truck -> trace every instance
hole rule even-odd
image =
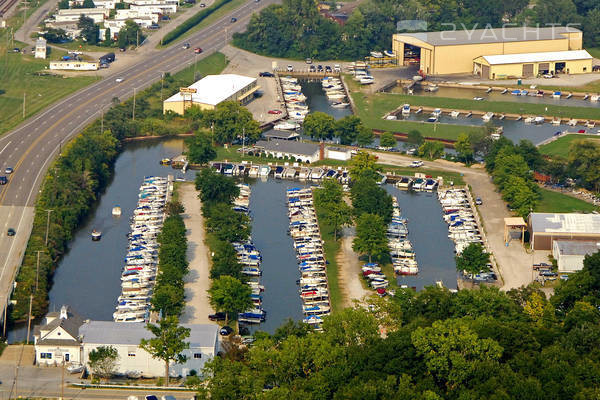
[[[101,62],[99,63],[113,63],[111,62],[115,61],[115,53],[111,53],[113,52],[109,53],[108,53],[100,57],[99,61]]]

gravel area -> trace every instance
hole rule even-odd
[[[342,294],[344,307],[352,307],[355,301],[361,301],[367,296],[374,293],[363,288],[359,275],[361,272],[361,264],[359,260],[359,256],[352,248],[352,243],[355,236],[353,228],[344,228],[342,234],[340,250],[336,258],[339,271],[339,284]]]

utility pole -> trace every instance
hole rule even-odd
[[[31,320],[32,306],[33,294],[30,294],[30,299],[29,310],[28,319],[27,332],[26,343],[28,346],[29,342],[30,332]]]
[[[136,90],[134,87],[133,92],[133,107],[132,116],[132,120],[135,120],[135,115],[136,97]]]
[[[37,293],[38,288],[39,276],[40,256],[41,251],[38,250],[37,253],[37,259],[36,276],[36,281],[35,290]]]
[[[139,27],[136,31],[136,51],[139,46]]]
[[[63,356],[62,363],[61,382],[61,394],[60,398],[61,400],[64,399],[64,377],[65,365],[64,354]]]
[[[46,210],[48,214],[47,217],[47,225],[46,230],[45,243],[46,247],[48,242],[49,226],[50,218],[50,213],[54,210]]]
[[[164,71],[161,71],[161,105],[163,101],[163,96],[164,80]]]

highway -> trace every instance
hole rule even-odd
[[[7,184],[0,187],[0,316],[2,321],[6,304],[32,228],[33,208],[45,174],[51,162],[59,153],[63,145],[109,108],[114,97],[123,101],[133,96],[134,90],[139,91],[160,80],[164,72],[174,73],[220,49],[230,40],[233,33],[244,30],[253,12],[277,1],[275,0],[249,0],[245,4],[204,29],[160,51],[150,51],[134,65],[127,69],[109,76],[65,98],[31,118],[14,130],[0,137],[0,175],[4,175],[4,169],[9,166],[14,168]],[[13,228],[18,233],[13,237],[7,237],[7,228]],[[194,47],[201,47],[204,52],[198,56],[194,54]],[[181,45],[186,42],[191,43],[190,49],[184,50]],[[231,23],[231,17],[237,18],[237,22]],[[123,78],[122,82],[116,82],[116,78]]]

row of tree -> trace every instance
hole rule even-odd
[[[226,358],[216,357],[204,371],[212,377],[200,389],[200,398],[216,400],[234,398],[407,399],[551,399],[586,399],[596,397],[600,390],[596,372],[600,367],[600,311],[600,253],[585,257],[583,270],[571,275],[568,281],[559,283],[555,295],[549,300],[538,289],[522,288],[505,292],[489,287],[452,293],[446,289],[430,287],[418,292],[399,288],[393,298],[375,300],[370,310],[364,308],[346,309],[325,318],[322,333],[309,333],[303,325],[288,322],[271,335],[261,333],[251,348]]]
[[[341,144],[347,145],[351,145],[355,143],[361,146],[372,145],[374,138],[372,130],[365,127],[358,116],[351,115],[344,117],[336,121],[333,116],[318,111],[307,115],[303,124],[304,133],[314,139],[321,140],[331,139],[337,136],[340,140]],[[389,147],[393,147],[395,144]]]
[[[533,7],[528,7],[529,0],[514,0],[507,2],[497,2],[486,0],[473,1],[443,0],[416,0],[400,4],[394,0],[370,0],[362,2],[352,13],[342,26],[320,14],[317,8],[317,2],[310,0],[285,0],[282,4],[272,5],[253,15],[245,32],[234,35],[234,44],[247,50],[269,56],[301,59],[307,57],[324,60],[340,59],[353,60],[368,56],[370,51],[389,49],[392,35],[403,29],[401,22],[408,20],[423,20],[427,22],[427,31],[447,30],[454,26],[458,29],[479,29],[489,27],[499,27],[507,21],[518,25],[577,24],[583,29],[586,45],[591,47],[600,45],[600,6],[597,2],[588,0],[538,0]]]
[[[143,33],[142,29],[132,20],[127,20],[124,26],[119,30],[116,41],[111,35],[111,30],[107,28],[103,37],[100,36],[100,25],[95,23],[93,19],[85,16],[81,15],[77,25],[80,30],[80,38],[88,44],[101,46],[112,47],[125,48],[130,45],[137,45],[143,42],[146,36]],[[43,36],[49,43],[63,43],[71,40],[66,31],[60,28],[46,28]]]
[[[236,319],[238,313],[249,309],[252,304],[250,287],[244,283],[244,278],[241,273],[242,267],[232,242],[244,242],[250,237],[251,231],[250,220],[247,215],[233,210],[232,205],[235,198],[239,196],[240,190],[232,178],[219,174],[210,168],[206,168],[197,174],[195,182],[196,188],[200,193],[199,197],[202,203],[202,212],[205,218],[205,225],[207,232],[211,239],[207,240],[211,248],[212,254],[212,264],[210,275],[212,282],[209,292],[210,303],[216,311],[226,313],[226,324],[230,318]]]

